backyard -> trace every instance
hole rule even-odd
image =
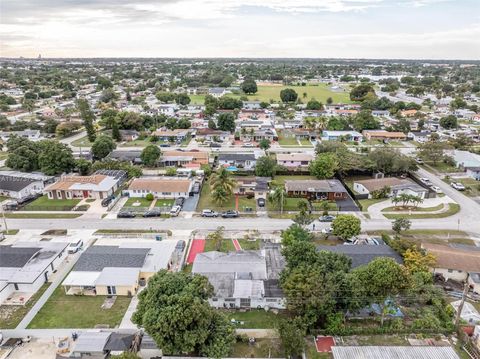
[[[280,338],[262,338],[256,339],[254,344],[249,344],[247,337],[245,340],[240,340],[235,343],[230,357],[235,358],[280,358],[284,357],[284,354]]]
[[[82,199],[50,199],[45,195],[40,197],[28,204],[22,209],[32,211],[68,211],[75,207]]]
[[[29,327],[30,329],[49,328],[94,328],[99,325],[106,326],[113,328],[119,325],[126,311],[131,300],[129,297],[117,296],[115,303],[110,309],[102,309],[101,307],[106,297],[104,296],[84,296],[66,295],[63,287],[59,286],[34,318]]]

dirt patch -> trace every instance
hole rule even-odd
[[[48,230],[42,233],[41,235],[47,235],[45,236],[51,235],[62,236],[67,235],[67,230],[65,229],[51,229],[53,230]]]
[[[56,346],[53,340],[51,339],[32,339],[31,343],[26,343],[14,349],[8,359],[23,359],[27,358],[44,359],[56,359]]]

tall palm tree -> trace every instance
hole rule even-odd
[[[283,209],[285,205],[287,196],[286,192],[284,188],[285,187],[278,186],[280,187],[276,187],[268,196],[268,200],[276,209],[280,209],[280,210],[283,215]]]
[[[218,171],[212,174],[210,182],[210,186],[212,193],[212,197],[214,201],[220,204],[227,202],[228,198],[232,196],[234,189],[236,185],[236,181],[231,177],[231,173],[225,168],[221,166]]]

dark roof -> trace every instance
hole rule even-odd
[[[146,248],[120,248],[117,246],[96,246],[96,245],[88,248],[80,257],[74,268],[75,271],[100,271],[107,267],[139,268],[143,266],[146,257],[150,249]]]
[[[321,250],[333,252],[346,255],[347,257],[351,258],[352,264],[352,269],[356,268],[369,263],[375,259],[379,257],[388,257],[394,259],[398,263],[402,264],[403,261],[400,255],[387,245],[339,245],[335,246],[317,246],[317,250],[321,251]]]
[[[36,179],[18,177],[16,176],[0,175],[0,190],[13,191],[17,192],[20,191],[32,183],[37,182],[42,182],[39,180],[34,180]]]
[[[0,248],[0,267],[9,267],[20,268],[24,266],[32,257],[36,253],[40,250],[40,248],[30,247],[13,247],[10,245],[2,245]]]
[[[127,172],[123,170],[115,170],[101,169],[103,170],[98,170],[93,174],[96,175],[103,175],[113,177],[116,179],[120,179],[128,177],[127,176]]]
[[[104,350],[113,351],[128,351],[131,347],[135,336],[132,334],[127,334],[117,333],[113,332],[108,339],[107,343],[105,345]]]
[[[133,151],[125,150],[114,150],[107,156],[110,158],[119,160],[124,161],[133,161],[137,159],[140,159],[140,156],[142,151],[140,150],[131,150]]]
[[[254,154],[252,153],[225,153],[220,153],[218,157],[219,161],[251,161],[256,159]]]
[[[275,279],[264,280],[265,297],[268,298],[282,298],[284,297],[282,289],[281,289],[279,284],[279,280]]]

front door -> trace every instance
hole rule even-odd
[[[110,295],[116,295],[116,287],[114,286],[107,286],[107,293]]]
[[[83,191],[83,197],[85,198],[89,198],[89,191]]]

